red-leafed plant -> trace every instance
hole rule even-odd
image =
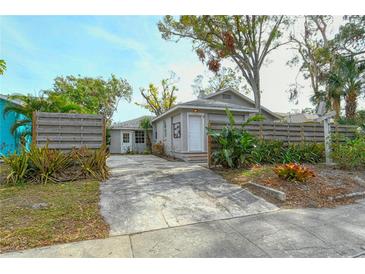
[[[314,172],[310,169],[306,167],[296,163],[290,163],[288,164],[284,164],[276,166],[273,170],[279,177],[285,180],[290,181],[295,181],[304,182],[308,181],[311,177],[315,177],[315,176]]]

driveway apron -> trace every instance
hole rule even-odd
[[[101,184],[101,199],[100,203],[102,215],[110,226],[110,234],[114,236],[180,226],[209,221],[249,215],[276,210],[277,207],[252,194],[238,186],[228,183],[221,177],[208,169],[196,164],[168,161],[152,155],[113,155],[108,160],[108,164],[111,169],[111,178]]]

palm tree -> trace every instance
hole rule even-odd
[[[52,112],[71,112],[84,113],[83,108],[75,104],[68,101],[59,95],[51,95],[46,98],[42,96],[38,97],[29,95],[13,95],[8,97],[10,99],[17,100],[21,102],[21,104],[8,103],[5,108],[3,114],[4,116],[11,112],[18,114],[19,119],[17,119],[10,129],[13,135],[20,135],[21,140],[24,140],[30,136],[31,136],[31,132],[32,118],[33,112],[37,111]],[[19,130],[21,127],[23,130]]]
[[[338,57],[336,61],[333,69],[330,74],[329,81],[329,85],[330,89],[329,96],[334,99],[334,110],[339,109],[340,107],[340,100],[341,96],[344,96],[345,102],[345,114],[347,119],[354,119],[356,115],[357,105],[357,99],[359,95],[363,92],[365,80],[364,81],[365,64],[359,62],[353,58],[342,57]]]
[[[140,122],[140,127],[145,130],[146,140],[147,149],[150,151],[151,151],[151,142],[150,137],[148,133],[149,129],[150,131],[152,127],[151,121],[151,118],[147,116],[145,116]]]

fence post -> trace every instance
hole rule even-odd
[[[38,112],[34,111],[32,113],[32,144],[37,144],[36,140],[37,136],[36,125],[37,113]]]
[[[331,127],[329,122],[329,118],[327,118],[323,120],[324,132],[325,152],[326,162],[327,165],[331,165],[332,164],[331,153]]]
[[[207,156],[208,168],[211,168],[211,137],[208,132],[207,137]],[[211,126],[211,122],[208,122],[208,128],[212,127]]]
[[[102,146],[105,147],[106,147],[106,142],[107,144],[106,139],[106,120],[104,116],[103,115],[102,124]],[[147,133],[148,135],[148,132]]]

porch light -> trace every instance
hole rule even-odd
[[[193,112],[198,112],[198,109],[193,109]]]

